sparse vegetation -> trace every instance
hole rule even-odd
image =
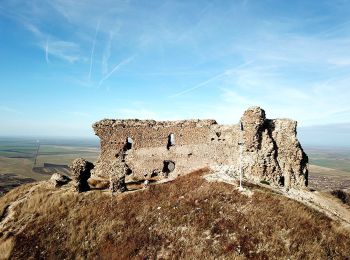
[[[13,239],[14,243],[11,258],[16,259],[40,258],[53,259],[97,258],[101,259],[160,258],[251,258],[260,259],[289,257],[295,259],[323,259],[327,258],[342,259],[350,255],[350,235],[324,215],[288,198],[249,184],[254,193],[253,197],[247,197],[234,190],[231,185],[223,183],[208,183],[201,176],[208,170],[199,170],[189,175],[181,177],[172,182],[153,186],[148,189],[118,195],[113,197],[108,192],[96,190],[81,194],[74,193],[67,188],[55,189],[40,183],[29,199],[17,209],[16,218],[17,225],[26,220],[24,230],[3,239]],[[0,199],[1,208],[22,195],[29,189],[21,187],[10,192]]]
[[[1,218],[4,216],[4,212],[11,202],[15,201],[19,199],[19,197],[23,196],[33,185],[36,185],[33,183],[29,184],[22,185],[16,188],[7,193],[6,196],[1,197],[0,200],[0,214]],[[1,222],[1,219],[0,220]]]

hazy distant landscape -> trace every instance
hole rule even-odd
[[[68,166],[76,157],[82,157],[93,162],[97,159],[99,152],[99,143],[98,139],[48,138],[44,139],[28,138],[0,138],[0,195],[21,184],[35,181],[48,179],[53,173],[58,172],[65,174],[69,174]],[[304,148],[309,157],[310,169],[310,180],[309,187],[322,190],[341,189],[350,189],[350,148],[344,147],[316,146],[305,146]]]
[[[311,164],[334,169],[342,171],[350,172],[350,148],[342,147],[333,147],[326,146],[322,147],[304,147],[308,155],[309,155],[310,163]]]
[[[59,172],[65,174],[69,174],[68,166],[76,157],[83,157],[90,161],[95,161],[99,152],[99,144],[97,140],[91,139],[59,139],[49,138],[45,139],[25,138],[0,138],[0,195],[12,188],[24,183],[40,180],[48,179],[55,172]]]

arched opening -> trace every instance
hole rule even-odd
[[[174,146],[175,144],[175,136],[172,132],[168,137],[167,149],[169,150],[171,146]]]

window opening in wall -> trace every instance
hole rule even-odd
[[[175,136],[172,132],[168,137],[167,149],[169,150],[171,146],[174,146],[175,144]]]
[[[132,149],[133,143],[133,139],[131,137],[127,137],[125,148],[125,150],[129,150]]]
[[[133,173],[131,169],[130,169],[128,165],[127,165],[126,169],[127,167],[125,174],[127,175],[131,175]]]
[[[285,181],[284,176],[280,176],[279,183],[280,186],[284,186],[285,185]]]

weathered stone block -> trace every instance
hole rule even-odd
[[[91,171],[94,167],[94,165],[90,162],[89,162],[82,158],[78,158],[73,161],[71,166],[70,166],[72,173],[75,187],[78,192],[82,192],[90,190],[90,188],[87,181],[90,177],[91,175]]]

